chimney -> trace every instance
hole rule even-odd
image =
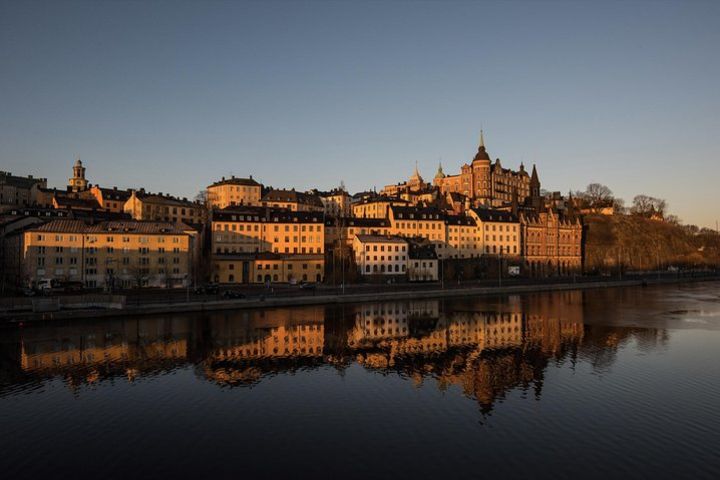
[[[33,175],[31,173],[29,176],[28,174],[28,179],[33,179]]]
[[[221,181],[225,181],[225,177],[223,176],[221,179]]]

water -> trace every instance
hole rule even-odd
[[[0,473],[3,478],[71,477],[130,478],[206,477],[221,478],[436,478],[448,476],[463,478],[608,478],[720,477],[720,283],[700,283],[691,285],[546,293],[508,297],[419,301],[145,317],[35,325],[0,329]]]

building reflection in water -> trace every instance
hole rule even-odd
[[[600,369],[612,362],[618,347],[631,338],[648,348],[668,340],[664,330],[611,327],[584,327],[584,291],[572,291],[516,296],[500,300],[482,299],[404,301],[354,305],[287,308],[162,317],[132,318],[34,326],[2,334],[0,392],[20,385],[62,376],[70,388],[125,376],[130,381],[192,364],[199,377],[222,386],[252,386],[267,376],[331,365],[341,371],[356,364],[373,371],[396,374],[419,385],[433,379],[442,390],[455,386],[474,399],[485,413],[509,391],[520,388],[541,396],[544,372],[551,361],[584,359]]]

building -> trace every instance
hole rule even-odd
[[[391,276],[396,275],[406,276],[408,257],[408,242],[400,237],[360,234],[353,238],[353,250],[359,273],[364,276],[377,275]]]
[[[470,198],[474,206],[481,205],[495,207],[510,203],[513,199],[513,195],[517,194],[518,199],[521,204],[532,195],[532,190],[535,186],[539,195],[540,185],[534,165],[532,178],[526,171],[522,163],[518,171],[503,168],[498,158],[493,164],[485,148],[483,134],[481,130],[480,144],[477,152],[471,163],[462,165],[459,175],[445,175],[440,164],[437,174],[433,180],[433,184],[440,189],[442,193],[455,192]]]
[[[486,254],[512,256],[521,256],[521,240],[520,223],[516,215],[510,212],[488,209],[474,208],[468,211],[470,216],[475,219],[482,252]]]
[[[125,204],[130,198],[132,194],[132,190],[129,189],[125,190],[118,189],[117,187],[109,188],[103,188],[93,184],[83,196],[86,197],[91,197],[95,199],[101,209],[112,212],[119,213],[123,213]]]
[[[36,178],[29,174],[27,177],[12,175],[11,172],[0,171],[0,209],[4,210],[7,207],[27,207],[35,205],[38,189],[47,187],[47,179],[43,178]]]
[[[255,207],[214,209],[211,225],[211,250],[213,269],[213,279],[222,283],[263,283],[267,281],[292,283],[297,281],[320,282],[324,279],[325,228],[321,212],[302,212]]]
[[[438,281],[439,277],[438,258],[433,245],[425,243],[426,244],[410,242],[409,246],[408,265],[407,270],[408,280],[412,282],[433,281]]]
[[[324,254],[282,254],[270,252],[259,252],[257,253],[222,253],[213,255],[213,281],[225,284],[260,284],[283,283],[295,284],[299,282],[318,283],[324,282]]]
[[[227,179],[224,177],[219,181],[212,184],[207,187],[208,202],[210,207],[221,209],[231,206],[257,206],[261,205],[262,185],[253,179],[252,174],[247,178],[236,178],[234,175]]]
[[[351,197],[344,189],[340,188],[325,192],[313,191],[319,197],[324,207],[324,215],[332,217],[348,217],[352,215],[351,202]]]
[[[107,221],[99,222],[71,219],[58,219],[27,230],[23,234],[22,255],[25,277],[29,285],[44,280],[67,281],[78,281],[91,288],[100,287],[126,288],[135,287],[172,287],[189,285],[192,280],[193,274],[195,232],[182,223],[143,221]]]
[[[579,218],[564,216],[553,210],[537,212],[520,213],[520,221],[522,229],[522,254],[524,258],[524,264],[529,274],[533,276],[566,275],[580,272],[582,268],[582,242],[583,228]]]
[[[129,198],[124,204],[123,211],[128,214],[135,220],[146,220],[170,222],[180,222],[188,224],[200,224],[206,221],[207,213],[204,205],[198,202],[189,201],[187,198],[178,198],[161,192],[157,194],[147,193],[142,189],[132,192]]]
[[[298,192],[293,189],[289,190],[285,189],[271,189],[262,197],[261,202],[262,206],[277,209],[285,209],[296,212],[324,212],[325,208],[319,196],[309,193]]]
[[[430,190],[431,185],[425,182],[418,169],[417,162],[413,173],[407,181],[391,185],[387,185],[381,190],[380,194],[385,196],[394,197],[401,197],[413,193]]]
[[[352,204],[352,216],[358,218],[373,218],[377,219],[382,218],[388,218],[390,207],[396,206],[401,207],[410,207],[411,205],[409,201],[393,196],[380,195],[380,196],[369,197]]]

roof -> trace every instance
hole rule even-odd
[[[320,260],[324,259],[324,254],[288,254],[269,252],[258,252],[254,253],[213,253],[213,260],[226,261],[232,260],[239,261],[264,260],[294,260],[298,261],[307,260]]]
[[[58,204],[58,208],[80,208],[92,210],[93,209],[101,209],[101,207],[97,200],[93,198],[80,198],[69,196],[60,195],[62,196],[55,195],[54,200]]]
[[[117,189],[116,187],[112,188],[105,188],[96,186],[92,188],[97,188],[105,199],[127,201],[130,197],[133,191],[129,189],[125,190]]]
[[[409,206],[410,202],[406,200],[399,197],[390,196],[384,195],[379,195],[374,197],[364,198],[353,205],[362,205],[376,203],[400,203]]]
[[[185,198],[180,198],[169,195],[164,195],[161,193],[156,194],[152,193],[146,193],[142,191],[135,191],[135,196],[144,202],[165,205],[172,205],[191,208],[199,208],[203,207],[199,203],[190,201]]]
[[[444,214],[438,209],[431,207],[417,208],[419,207],[409,207],[391,206],[390,209],[392,210],[393,216],[397,219],[410,219],[415,220],[438,221],[444,220]]]
[[[190,228],[186,225],[182,223],[131,220],[123,221],[108,221],[94,222],[90,220],[68,219],[53,220],[28,231],[35,232],[62,233],[81,233],[85,234],[100,233],[154,234],[186,234]]]
[[[514,223],[518,222],[518,218],[510,212],[500,211],[501,210],[485,209],[474,208],[470,210],[472,210],[478,217],[481,221],[490,222],[501,222]]]
[[[366,234],[358,234],[355,238],[362,243],[388,243],[407,244],[407,241],[397,236],[389,236]]]
[[[358,218],[353,217],[344,219],[343,225],[347,227],[390,227],[390,223],[388,219],[382,218]]]
[[[318,196],[293,190],[279,189],[272,189],[263,196],[261,201],[266,202],[285,202],[300,203],[310,205],[314,205],[319,207],[323,207],[322,202]]]
[[[283,209],[274,209],[266,207],[235,207],[231,206],[218,210],[214,210],[212,215],[213,221],[235,221],[252,222],[311,223],[323,223],[323,216],[322,212],[316,212],[290,211]]]
[[[249,178],[237,178],[233,176],[227,179],[224,177],[219,181],[215,182],[207,187],[209,188],[227,185],[257,186],[261,188],[261,184],[254,180],[251,175]]]
[[[457,225],[476,226],[476,221],[471,217],[463,215],[446,215],[445,220],[448,225]]]
[[[490,157],[486,151],[485,146],[481,144],[478,149],[478,151],[473,159],[473,162],[478,161],[490,161]]]
[[[410,245],[408,257],[411,259],[437,259],[436,251],[434,245],[429,244],[417,245],[419,244],[410,243]]]

